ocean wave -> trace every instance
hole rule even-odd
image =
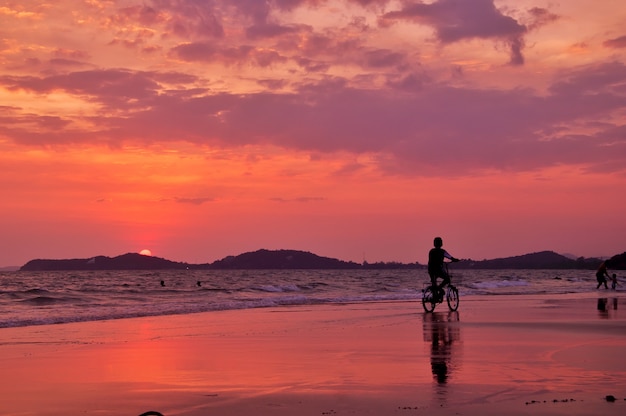
[[[466,284],[467,288],[484,289],[496,289],[512,287],[521,287],[528,286],[529,282],[522,280],[496,280],[492,281],[475,282]]]
[[[24,303],[28,303],[39,306],[48,305],[50,305],[56,303],[62,302],[61,300],[53,297],[45,296],[40,296],[36,297],[27,299],[24,299],[19,302]]]
[[[33,288],[31,289],[26,290],[22,293],[29,294],[43,294],[50,293],[50,292],[44,289],[38,288]]]
[[[134,272],[78,273],[55,272],[46,274],[28,273],[3,274],[3,293],[0,297],[0,327],[21,326],[126,318],[148,316],[297,305],[332,304],[387,301],[420,301],[423,286],[428,284],[428,280],[403,271],[387,272],[383,276],[377,271],[280,270],[259,272],[251,271],[192,272],[164,271],[157,273]],[[573,293],[595,290],[595,277],[586,271],[561,271],[562,279],[553,279],[554,271],[466,271],[453,275],[452,282],[458,287],[461,297],[468,295],[495,296],[509,294]],[[167,284],[164,288],[160,284],[161,279]]]
[[[250,289],[256,291],[275,293],[296,292],[301,290],[297,284],[286,284],[284,285],[256,285],[251,287]]]

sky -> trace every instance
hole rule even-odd
[[[77,0],[58,2],[0,1],[0,266],[21,265],[34,258],[84,258],[149,250],[154,256],[191,263],[204,263],[258,249],[295,249],[348,261],[425,262],[434,237],[441,236],[448,251],[457,258],[490,259],[547,250],[584,257],[611,256],[626,251],[626,11],[621,0]]]

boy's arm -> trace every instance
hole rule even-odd
[[[444,257],[450,259],[452,263],[453,262],[457,262],[461,260],[455,258],[446,251],[444,249]]]

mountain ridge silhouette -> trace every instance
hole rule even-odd
[[[271,269],[420,269],[426,266],[418,263],[381,262],[361,264],[317,255],[306,251],[294,250],[273,250],[261,249],[256,251],[243,253],[235,256],[229,256],[211,263],[195,264],[177,262],[154,256],[148,256],[135,253],[127,253],[114,257],[100,256],[76,259],[37,259],[31,260],[21,267],[20,271],[100,270],[187,270]],[[455,268],[462,269],[593,269],[598,267],[603,260],[596,258],[583,258],[573,259],[550,250],[516,256],[478,261],[467,259],[455,264]],[[609,258],[610,269],[626,269],[626,252]]]

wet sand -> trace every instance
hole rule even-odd
[[[233,415],[402,415],[567,415],[626,414],[626,297],[619,297],[613,292],[598,291],[595,295],[462,297],[459,312],[450,312],[441,304],[433,314],[425,314],[418,302],[386,302],[245,310],[18,328],[0,329],[0,415],[137,415],[153,409],[166,416]],[[607,394],[616,397],[615,403],[606,401]]]

